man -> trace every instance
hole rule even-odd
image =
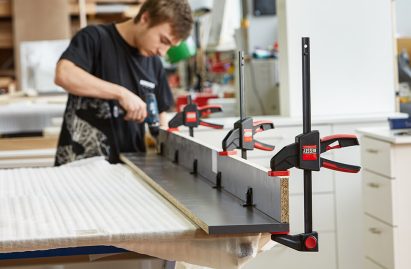
[[[173,100],[159,56],[164,56],[168,49],[188,37],[191,31],[193,20],[190,7],[187,0],[147,0],[142,6],[138,14],[133,20],[129,20],[122,23],[86,27],[77,33],[57,64],[55,82],[66,90],[69,94],[56,154],[55,164],[59,165],[80,159],[95,156],[104,156],[112,163],[119,162],[119,152],[144,152],[144,120],[146,116],[146,105],[144,101],[144,95],[151,89],[146,85],[154,85],[153,91],[157,99],[160,116],[160,125],[166,125],[165,118],[165,111],[171,107]],[[117,113],[117,107],[124,111],[125,115]]]

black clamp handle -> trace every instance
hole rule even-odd
[[[361,169],[361,167],[353,165],[341,163],[323,158],[319,158],[320,154],[331,150],[360,145],[356,135],[344,134],[334,135],[325,137],[320,140],[320,151],[318,151],[315,145],[309,145],[306,143],[301,144],[299,143],[294,143],[287,146],[280,150],[271,160],[270,166],[272,170],[271,175],[275,176],[278,172],[287,170],[294,167],[301,169],[301,164],[304,157],[299,156],[301,155],[313,155],[312,160],[307,160],[314,163],[317,162],[317,168],[321,167],[342,172],[353,173],[358,173]],[[314,131],[304,136],[311,136],[317,131]],[[317,172],[320,169],[310,169]],[[311,149],[310,153],[306,152]],[[302,142],[306,140],[298,140]],[[307,170],[307,167],[303,168]]]
[[[338,135],[333,135],[322,138],[320,143],[321,147],[321,153],[325,152],[330,150],[359,145],[359,141],[355,135],[347,134],[336,134]],[[351,173],[358,173],[362,168],[358,166],[341,163],[323,158],[319,161],[321,162],[321,167],[342,172]]]
[[[211,105],[200,107],[196,104],[191,102],[191,96],[187,96],[188,103],[181,112],[177,113],[169,122],[168,125],[170,129],[168,130],[176,130],[180,126],[185,126],[190,128],[190,136],[193,136],[193,128],[197,127],[200,125],[216,129],[221,129],[225,126],[219,124],[207,122],[202,120],[202,118],[211,114],[221,112],[223,111],[221,106]]]
[[[243,151],[248,150],[252,150],[255,148],[262,150],[269,151],[273,151],[276,147],[259,141],[254,138],[255,134],[272,129],[274,129],[274,124],[270,121],[254,121],[249,117],[238,121],[234,124],[234,128],[226,135],[222,142],[222,147],[223,151],[219,155],[228,155],[229,152],[235,153],[234,149],[240,149]]]
[[[260,120],[258,121],[254,121],[253,124],[253,130],[254,134],[260,133],[271,129],[274,129],[274,124],[270,121],[264,120]],[[275,148],[275,146],[264,143],[254,139],[254,148],[255,148],[266,151],[273,151]]]

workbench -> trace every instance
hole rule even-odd
[[[0,169],[0,253],[0,258],[34,257],[61,253],[69,255],[99,251],[108,252],[127,250],[168,260],[176,260],[218,268],[236,268],[240,264],[254,256],[270,239],[270,234],[258,233],[238,235],[208,235],[154,190],[128,167],[120,164],[112,165],[100,158],[90,158],[59,167],[40,168]],[[98,246],[115,246],[107,249]],[[45,255],[41,250],[49,251]]]

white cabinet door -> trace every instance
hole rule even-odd
[[[394,228],[382,222],[371,217],[366,215],[365,218],[364,235],[365,233],[365,255],[383,266],[387,268],[395,268],[394,259],[394,238],[397,236],[394,234],[398,232],[398,228]]]
[[[394,226],[398,225],[398,215],[393,214],[398,210],[393,210],[399,206],[396,202],[396,193],[397,195],[396,186],[397,180],[388,178],[365,170],[363,172],[363,181],[364,203],[364,208],[365,212],[381,220]]]
[[[320,233],[327,232],[335,232],[335,204],[334,197],[333,193],[327,193],[325,194],[317,194],[313,195],[312,201],[313,207],[313,230],[314,230]],[[289,207],[290,215],[290,230],[292,234],[304,232],[304,195],[290,195]]]
[[[335,188],[336,210],[337,235],[338,265],[339,269],[345,269],[362,268],[364,255],[363,244],[363,205],[362,184],[361,173],[356,174],[335,172]],[[360,141],[360,146],[338,149],[334,151],[334,160],[339,162],[356,165],[361,165],[361,150],[362,146]],[[354,124],[339,124],[333,125],[333,134],[356,134],[356,129],[367,127],[387,126],[386,120],[369,124],[364,123]]]
[[[367,258],[365,258],[364,261],[364,269],[387,269],[379,265]]]
[[[366,137],[361,138],[361,144],[362,152],[361,150],[362,164],[365,169],[375,172],[388,177],[395,177],[394,172],[391,168],[391,144],[387,142],[381,141],[372,138]]]

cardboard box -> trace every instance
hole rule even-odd
[[[406,51],[407,49],[408,54],[411,58],[411,37],[402,37],[397,39],[397,52],[398,54],[402,52],[404,48]]]

